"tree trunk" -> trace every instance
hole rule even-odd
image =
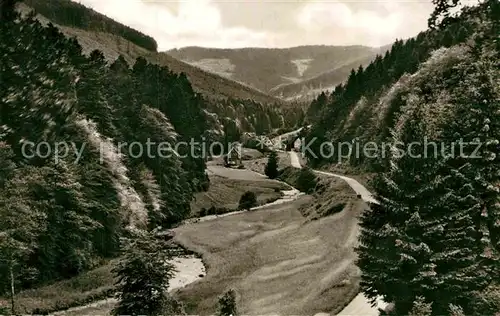
[[[15,297],[14,299],[15,294],[14,275],[13,269],[13,265],[12,261],[9,268],[10,272],[10,276],[11,290],[11,311],[12,315],[15,315]]]

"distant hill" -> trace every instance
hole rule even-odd
[[[316,77],[328,70],[335,69],[348,65],[357,65],[360,61],[365,62],[367,58],[374,58],[375,49],[364,46],[302,46],[282,49],[274,48],[254,48],[226,49],[195,47],[168,50],[166,53],[180,60],[217,74],[249,85],[264,92],[269,92],[281,85],[292,84]]]
[[[75,27],[83,30],[110,33],[120,36],[143,48],[153,51],[157,51],[157,43],[153,38],[138,31],[111,19],[102,14],[91,9],[81,4],[72,1],[64,0],[23,0],[24,4],[34,9],[39,13],[54,23],[63,26]]]
[[[89,53],[96,48],[102,51],[108,61],[114,61],[121,53],[129,64],[133,64],[137,57],[145,57],[151,62],[166,66],[174,72],[184,72],[197,92],[201,93],[210,98],[222,99],[233,98],[246,100],[251,99],[258,102],[267,103],[279,103],[281,100],[234,81],[203,70],[202,69],[176,59],[167,54],[156,52],[156,42],[150,37],[117,22],[97,12],[78,3],[67,0],[28,0],[19,4],[20,11],[26,13],[34,9],[38,13],[37,17],[41,22],[46,24],[50,22],[57,26],[65,35],[77,38],[85,53]],[[75,14],[79,19],[72,19]]]
[[[376,57],[376,55],[383,55],[391,48],[392,44],[372,50],[372,53],[347,64],[328,70],[314,77],[301,81],[281,85],[274,88],[268,92],[272,95],[287,100],[300,100],[309,101],[315,98],[323,91],[328,90],[330,91],[334,89],[336,85],[345,81],[348,77],[352,69],[357,69],[361,66],[365,67],[371,63]]]

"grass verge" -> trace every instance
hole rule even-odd
[[[247,191],[253,191],[257,196],[257,201],[259,205],[269,203],[278,199],[282,196],[281,190],[286,190],[290,188],[282,183],[265,179],[261,180],[240,180],[230,179],[215,175],[210,176],[210,187],[208,191],[195,194],[195,198],[191,204],[192,217],[198,217],[202,208],[209,209],[213,207],[232,211],[237,209],[241,195]]]
[[[112,270],[117,261],[113,260],[91,271],[85,272],[78,276],[67,280],[59,281],[49,285],[42,286],[38,288],[21,291],[15,296],[16,312],[19,314],[46,314],[86,304],[112,296],[115,292],[115,279]]]

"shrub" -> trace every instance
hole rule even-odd
[[[317,183],[317,179],[316,176],[310,168],[302,168],[300,172],[298,177],[296,187],[297,185],[297,189],[301,191],[309,194],[313,192],[316,187]]]
[[[217,315],[220,316],[236,316],[237,314],[236,303],[236,296],[235,291],[231,289],[231,290],[227,291],[224,295],[219,298],[218,303]]]
[[[203,209],[202,207],[199,213],[199,216],[202,217],[206,216],[208,212],[206,208],[203,207]]]
[[[246,191],[241,197],[239,203],[239,209],[242,210],[249,210],[253,207],[257,206],[257,198],[255,193],[251,191]]]
[[[325,216],[329,216],[337,213],[342,211],[345,208],[346,204],[347,203],[339,203],[331,207],[325,212],[321,215]]]

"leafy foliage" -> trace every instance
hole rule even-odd
[[[201,138],[206,129],[202,101],[193,91],[185,77],[138,60],[136,69],[131,69],[122,56],[108,66],[102,53],[96,50],[88,56],[83,56],[81,46],[73,39],[67,39],[54,25],[42,26],[31,14],[23,18],[13,11],[0,24],[0,55],[2,59],[0,66],[0,230],[1,239],[0,294],[11,292],[11,282],[17,290],[76,275],[97,265],[103,259],[117,256],[121,249],[120,238],[129,235],[128,229],[152,229],[158,226],[168,227],[185,218],[190,212],[189,204],[195,191],[208,187],[203,158],[181,160],[176,154],[158,155],[159,144],[174,146],[179,139]],[[152,154],[132,155],[129,147],[121,148],[114,143],[130,144],[137,141],[146,148],[148,140],[155,143],[149,147]],[[53,151],[36,154],[36,145],[47,141]],[[163,87],[141,81],[159,75],[163,82]],[[67,149],[67,155],[56,157],[55,144],[61,144],[59,149]]]
[[[297,189],[308,194],[313,193],[317,185],[317,178],[313,171],[309,168],[308,169],[307,167],[300,170],[296,185]]]
[[[125,255],[113,272],[117,273],[118,279],[117,287],[118,287],[119,304],[112,311],[113,315],[161,315],[165,312],[167,308],[171,308],[172,299],[168,296],[168,280],[173,276],[174,266],[167,261],[170,259],[168,251],[165,251],[166,246],[159,241],[155,236],[150,233],[138,233],[140,236],[135,236],[134,240],[130,240],[125,249]]]
[[[235,291],[232,289],[225,293],[219,298],[218,303],[217,316],[237,316],[238,314],[236,304],[236,295]]]
[[[257,198],[255,193],[251,191],[246,191],[241,197],[239,203],[239,209],[242,210],[249,210],[254,207],[257,206]]]
[[[91,31],[106,32],[120,36],[148,50],[157,52],[157,43],[153,38],[127,26],[117,22],[109,18],[104,15],[73,1],[67,0],[53,0],[49,1],[37,0],[23,0],[27,5],[33,8],[38,12],[59,25],[68,26]]]

